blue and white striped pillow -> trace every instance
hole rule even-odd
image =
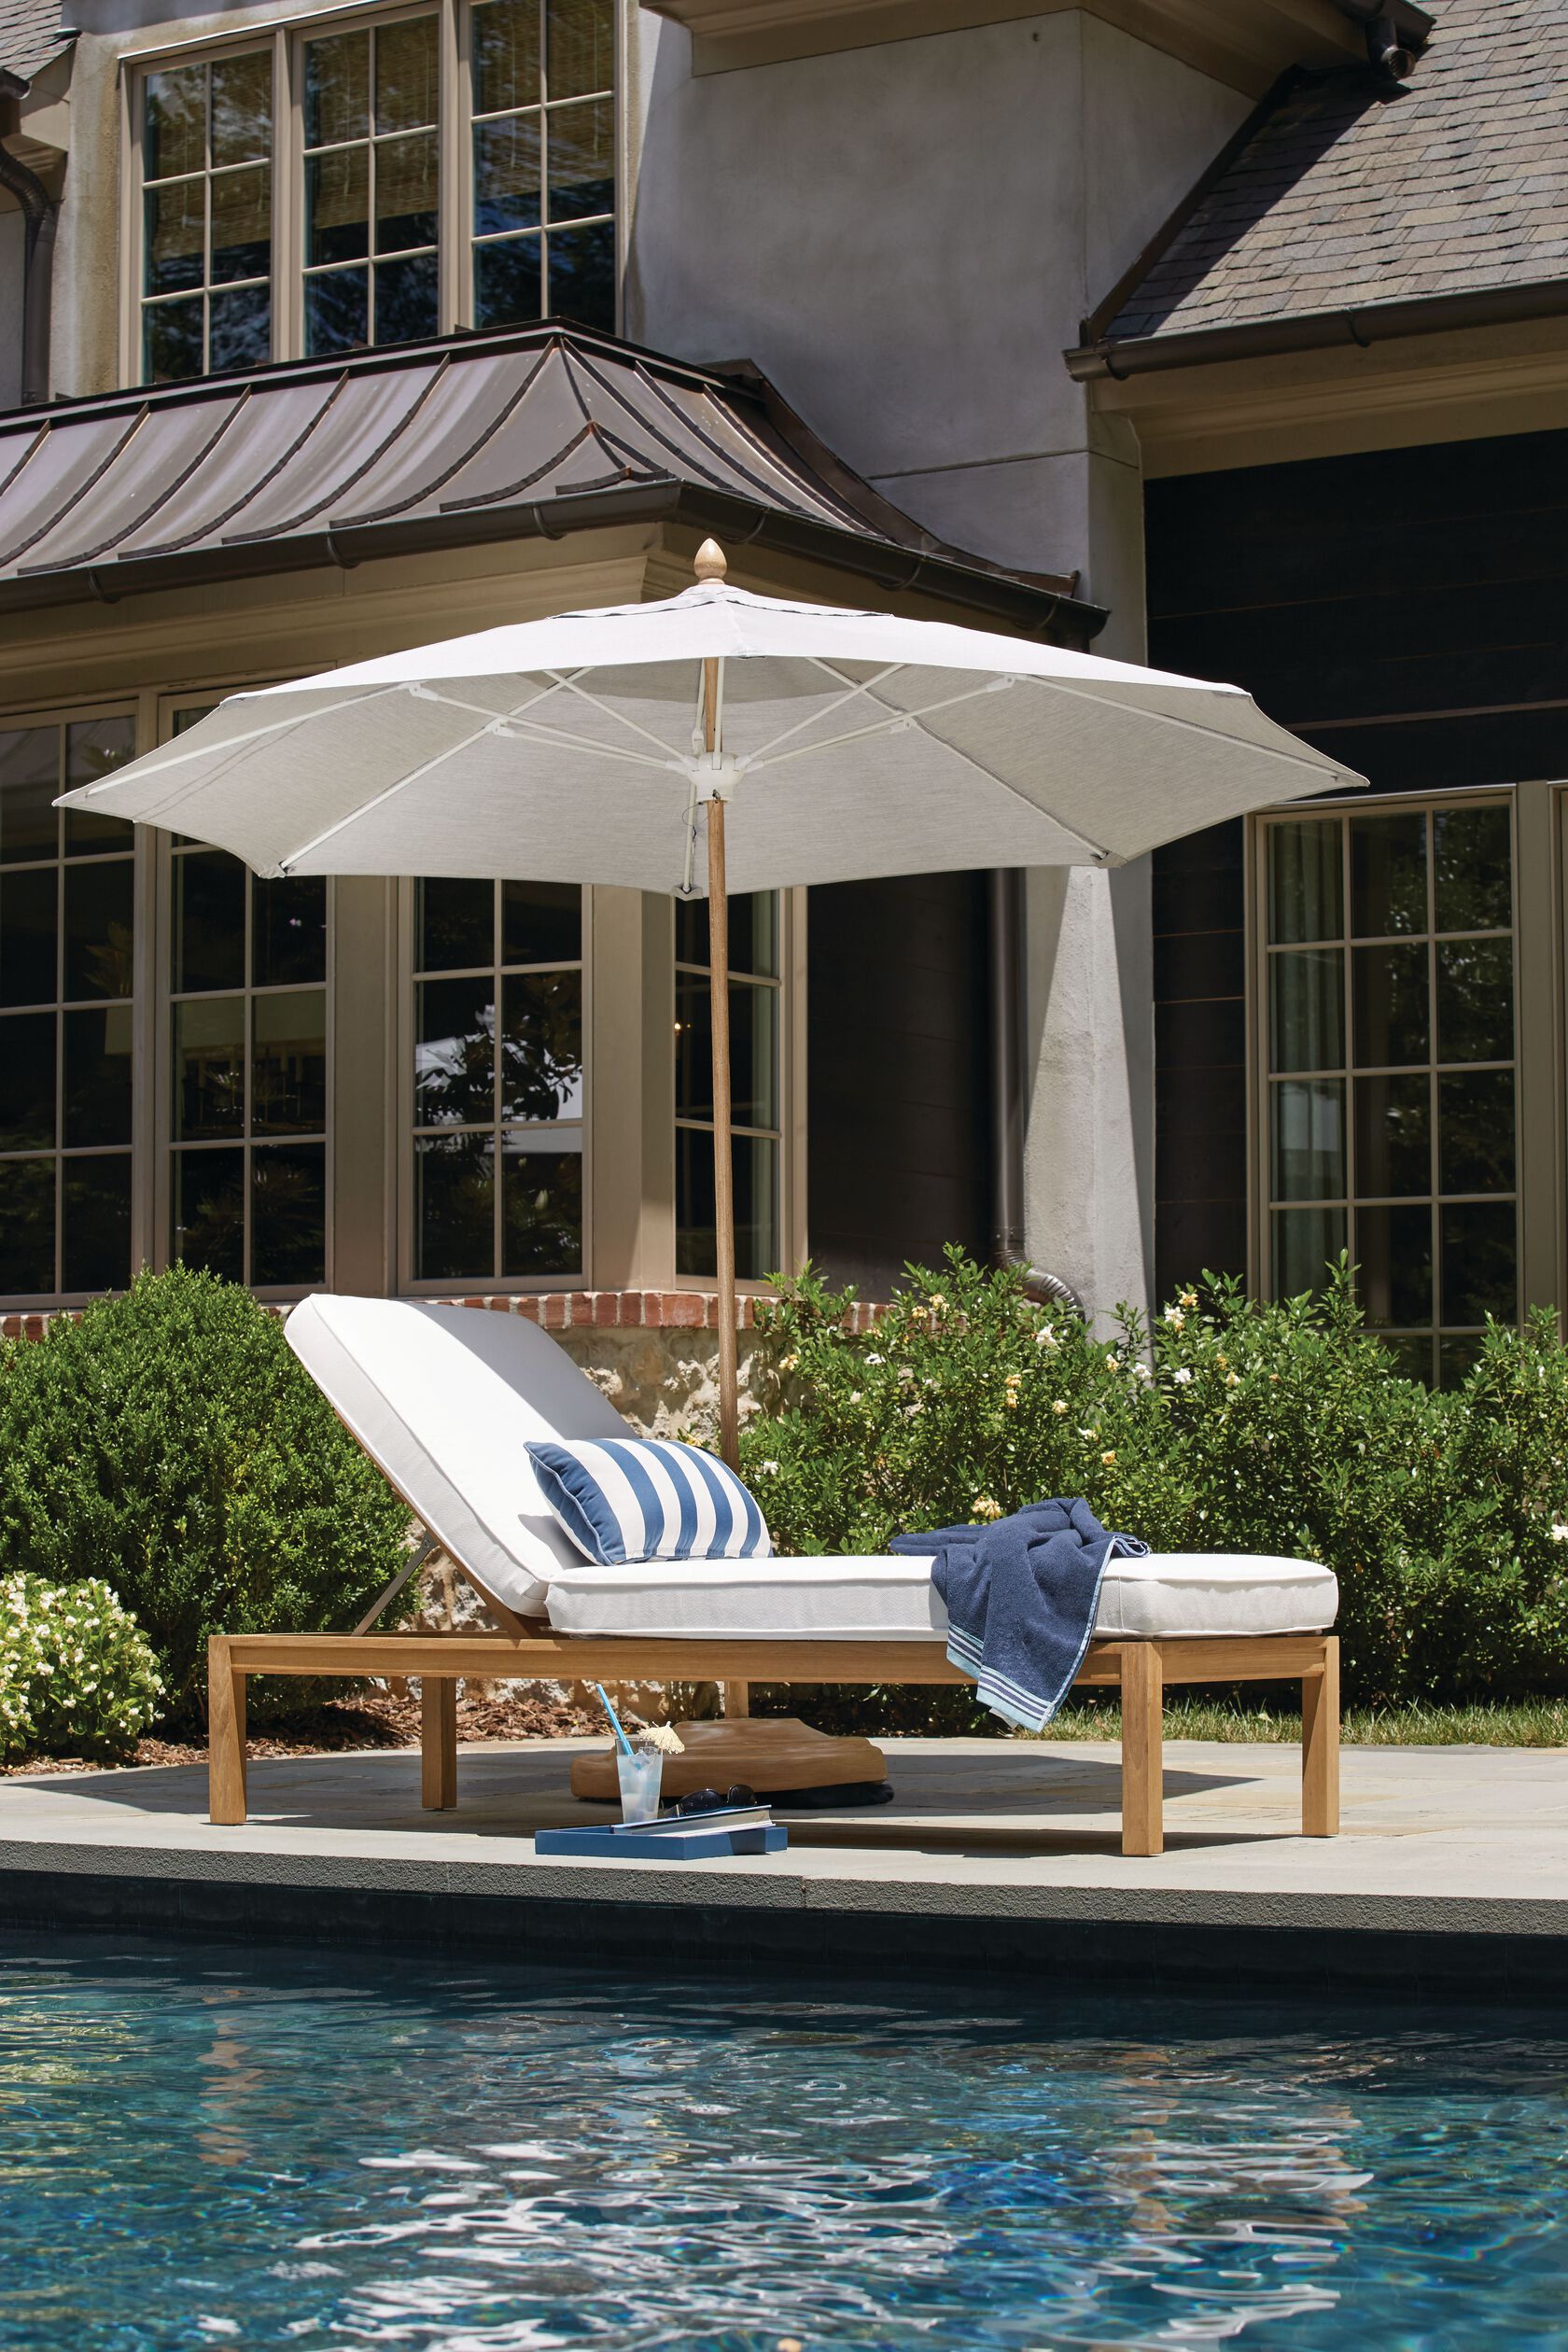
[[[629,1438],[531,1442],[526,1446],[544,1495],[564,1531],[589,1561],[604,1566],[691,1559],[771,1559],[772,1544],[758,1505],[741,1480],[721,1460],[692,1445]]]

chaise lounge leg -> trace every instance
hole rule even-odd
[[[1163,1756],[1162,1752],[1163,1660],[1157,1643],[1131,1640],[1123,1645],[1121,1658],[1122,1749],[1122,1852],[1127,1856],[1152,1856],[1163,1854]]]
[[[231,1666],[230,1645],[223,1637],[209,1639],[208,1675],[209,1818],[216,1825],[239,1826],[246,1820],[245,1706],[245,1676]]]
[[[1323,1668],[1303,1677],[1302,1688],[1303,1722],[1302,1758],[1302,1828],[1304,1837],[1333,1837],[1339,1830],[1339,1647],[1337,1636],[1324,1641]]]
[[[452,1810],[456,1806],[456,1683],[454,1678],[425,1673],[421,1679],[421,1802],[425,1810]]]

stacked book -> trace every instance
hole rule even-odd
[[[605,1858],[698,1859],[735,1855],[772,1854],[787,1848],[788,1830],[774,1821],[768,1804],[720,1808],[698,1814],[665,1813],[642,1823],[616,1823],[537,1831],[534,1848],[539,1855],[588,1855]]]

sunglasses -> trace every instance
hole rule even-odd
[[[755,1792],[746,1784],[734,1784],[722,1794],[712,1788],[700,1789],[684,1796],[675,1803],[673,1810],[676,1814],[684,1817],[705,1814],[725,1809],[753,1806],[758,1802]]]

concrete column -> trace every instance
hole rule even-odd
[[[1081,867],[1031,874],[1026,899],[1026,961],[1031,1076],[1027,1117],[1025,1191],[1027,1249],[1032,1262],[1069,1280],[1100,1324],[1123,1300],[1149,1313],[1153,1270],[1154,1026],[1150,860],[1109,872]],[[1131,437],[1114,442],[1092,420],[1089,447],[1079,459],[1085,543],[1093,565],[1085,591],[1113,615],[1095,650],[1135,662],[1145,657],[1141,479]]]

